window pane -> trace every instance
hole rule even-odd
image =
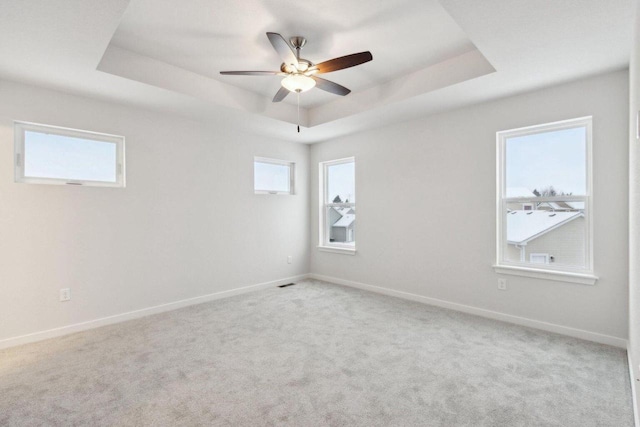
[[[574,128],[558,130],[508,138],[506,142],[506,197],[519,197],[567,195],[586,195],[586,128],[581,126]]]
[[[328,192],[326,201],[329,203],[355,203],[355,163],[353,162],[327,166],[327,181]]]
[[[527,206],[517,206],[513,203],[508,204],[505,214],[507,243],[504,249],[504,257],[505,261],[540,265],[545,263],[551,267],[571,267],[586,268],[586,227],[584,213],[584,202],[551,202],[549,203],[534,203]]]
[[[66,136],[29,131],[25,131],[25,153],[24,164],[26,177],[39,178],[47,178],[85,181],[117,182],[117,147],[115,143],[92,140]]]
[[[328,221],[329,239],[329,243],[337,243],[351,245],[355,246],[355,207],[347,207],[343,208],[337,207],[327,207],[326,217]]]
[[[269,163],[254,161],[254,189],[257,191],[281,192],[290,193],[290,171],[291,169],[289,165]]]

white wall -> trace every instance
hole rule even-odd
[[[202,123],[8,82],[0,82],[0,287],[0,340],[190,298],[312,272],[622,338],[627,338],[628,205],[627,200],[628,73],[618,72],[375,130],[311,146],[284,142],[254,136],[216,122]],[[601,280],[590,286],[508,276],[508,292],[496,291],[495,258],[495,131],[593,114],[594,120],[595,269]],[[127,189],[13,184],[13,119],[126,135],[127,141]],[[317,162],[355,155],[358,202],[357,256],[317,252]],[[252,156],[295,160],[297,196],[257,196],[252,193]],[[73,300],[58,303],[58,290],[70,286]],[[640,193],[640,169],[632,169],[632,190]],[[632,342],[638,355],[638,333],[632,328]],[[639,313],[631,311],[631,324],[637,324]],[[293,255],[293,265],[286,264],[286,255]],[[635,95],[639,98],[637,83],[632,80]]]
[[[627,336],[628,206],[628,152],[627,148],[628,110],[628,72],[621,71],[378,129],[314,145],[311,150],[312,240],[317,245],[318,203],[318,162],[352,156],[356,158],[357,228],[357,254],[353,256],[323,252],[313,248],[311,254],[311,271],[316,274],[348,280],[588,331],[624,340]],[[508,276],[508,291],[497,291],[497,275],[492,269],[496,256],[495,240],[496,136],[497,131],[579,117],[593,115],[595,270],[600,279],[594,286]]]
[[[209,125],[172,116],[149,112],[8,82],[0,82],[0,290],[0,340],[199,296],[307,273],[309,244],[308,167],[309,149],[306,145],[269,140],[229,128],[212,117]],[[123,189],[25,184],[13,184],[13,119],[122,135],[126,136],[127,188]],[[297,194],[293,196],[253,195],[253,159],[254,155],[296,161]],[[59,288],[71,287],[72,301],[62,303],[58,301]],[[287,255],[293,255],[293,264],[287,264]]]
[[[640,66],[640,1],[637,1],[633,48],[631,56],[630,69],[630,91],[629,162],[630,168],[629,172],[630,180],[629,202],[630,214],[629,244],[630,258],[629,329],[629,353],[633,378],[640,379],[640,328],[640,163],[640,141],[636,137],[636,115],[640,109]],[[640,400],[636,395],[636,408],[640,408]]]

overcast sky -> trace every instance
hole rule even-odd
[[[355,164],[351,162],[342,164],[330,166],[328,168],[328,194],[328,202],[332,202],[338,194],[344,203],[347,199],[351,202],[355,202]]]
[[[283,165],[260,162],[254,162],[254,190],[290,192],[290,169],[288,165]]]
[[[586,190],[586,128],[576,128],[506,139],[506,187],[523,187],[532,190],[552,186],[559,192],[571,193],[575,195],[584,195]]]
[[[57,135],[25,131],[25,175],[31,177],[39,177],[112,182],[116,182],[116,143],[96,141]]]

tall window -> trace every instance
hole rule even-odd
[[[14,122],[15,142],[15,182],[28,183],[124,187],[124,137],[79,130],[20,122]]]
[[[349,158],[320,163],[320,234],[319,239],[320,247],[346,253],[355,253],[356,234],[355,221],[356,216],[355,191],[355,158]]]
[[[254,160],[254,190],[256,194],[294,194],[294,176],[295,174],[294,163],[282,160],[270,159],[256,157]]]
[[[497,136],[499,164],[498,171],[498,207],[497,266],[512,270],[533,271],[539,270],[580,279],[591,277],[593,268],[591,236],[591,117],[587,117],[520,129],[498,132]]]

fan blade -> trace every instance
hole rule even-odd
[[[289,65],[293,65],[297,69],[299,65],[297,58],[295,54],[291,48],[289,44],[281,35],[277,33],[267,32],[267,36],[272,45],[285,64]]]
[[[225,75],[241,75],[262,76],[275,75],[282,74],[281,72],[271,71],[221,71],[220,74]]]
[[[366,51],[332,59],[321,63],[314,66],[318,69],[318,73],[326,73],[339,70],[348,68],[362,64],[370,61],[373,59],[372,54],[368,51]]]
[[[290,91],[287,89],[283,87],[281,87],[277,93],[275,95],[272,101],[273,102],[279,102],[283,100],[289,93]]]
[[[345,87],[331,81],[314,76],[310,76],[316,81],[316,87],[320,89],[337,95],[344,96],[350,94],[351,90]]]

